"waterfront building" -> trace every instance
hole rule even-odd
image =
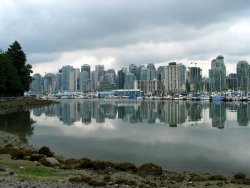
[[[124,89],[125,79],[125,72],[123,70],[119,70],[117,74],[117,88],[120,89]]]
[[[80,74],[80,90],[83,92],[90,92],[91,90],[90,76],[88,71],[84,71],[84,69]]]
[[[56,73],[55,78],[56,76],[56,91],[60,91],[61,93],[62,89],[62,74],[63,73],[60,72]]]
[[[89,64],[85,64],[81,66],[81,72],[86,71],[88,73],[89,77],[90,80],[91,70],[91,68]]]
[[[151,63],[147,65],[147,80],[152,80],[156,79],[156,69],[154,64]]]
[[[237,91],[235,90],[237,90],[238,82],[238,77],[236,73],[232,73],[228,75],[226,80],[227,84],[227,88],[233,90]]]
[[[164,84],[166,69],[168,67],[164,66],[159,66],[157,70],[157,89],[158,95],[164,95],[165,93],[165,88]]]
[[[104,80],[104,65],[96,65],[95,68],[95,89],[96,91],[102,81]]]
[[[69,89],[69,84],[70,78],[69,80],[70,72],[74,71],[74,70],[73,66],[67,65],[68,66],[63,66],[62,69],[62,90],[64,91],[68,91]],[[72,78],[72,75],[71,76]]]
[[[132,64],[130,64],[129,67],[129,72],[135,75],[137,80],[139,79],[138,71],[138,67],[136,65]]]
[[[34,74],[32,78],[33,78],[31,85],[31,89],[34,94],[41,94],[43,90],[43,77],[39,74]]]
[[[127,73],[126,75],[125,73],[125,78],[124,89],[134,89],[134,85],[136,78],[136,76],[132,73]]]
[[[175,62],[170,62],[168,66],[166,67],[164,84],[165,88],[165,92],[170,93],[181,93],[185,91],[186,91],[185,82],[186,84],[186,68],[182,63],[178,64]]]
[[[135,89],[137,89],[143,91],[143,93],[147,95],[152,95],[150,94],[156,95],[158,91],[158,80],[154,79],[155,80],[136,80],[135,83]]]
[[[250,80],[249,82],[250,70],[250,66],[247,61],[239,61],[237,64],[237,73],[238,87],[240,90],[247,91],[249,88]]]
[[[111,69],[107,70],[107,71],[104,76],[104,81],[111,84],[115,84],[116,80],[116,76],[115,71],[114,69]]]
[[[210,89],[211,88],[212,90],[221,91],[222,91],[226,89],[226,68],[224,62],[224,57],[220,55],[217,58],[212,60],[211,63],[211,69],[209,69]]]
[[[91,90],[92,92],[96,91],[96,79],[95,81],[96,77],[95,74],[96,76],[96,71],[93,71],[92,70],[90,79],[91,83]]]
[[[45,73],[43,84],[44,82],[44,92],[50,94],[55,93],[56,84],[56,80],[55,75],[56,74],[48,73],[46,75]]]
[[[142,64],[139,68],[139,80],[143,80],[144,81],[148,80],[148,71],[147,67],[146,67],[143,65]]]
[[[200,91],[202,88],[202,69],[198,67],[190,67],[187,72],[187,81],[190,86],[190,91]]]

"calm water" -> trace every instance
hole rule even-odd
[[[1,124],[1,128],[10,132],[18,133],[25,140],[30,144],[36,147],[47,145],[54,151],[59,154],[69,157],[88,157],[94,159],[98,159],[114,161],[129,161],[137,164],[141,164],[147,162],[153,162],[171,170],[183,170],[230,173],[239,171],[250,174],[250,130],[249,126],[250,114],[250,103],[228,103],[212,102],[212,103],[201,101],[194,102],[190,101],[145,101],[123,100],[61,100],[60,103],[53,106],[33,109],[30,113],[30,117],[36,122],[31,125],[29,118],[29,114],[23,117],[21,112],[3,117],[0,120],[6,122]],[[13,124],[17,122],[27,122],[22,124],[22,128],[17,129]],[[10,128],[5,124],[10,124]]]

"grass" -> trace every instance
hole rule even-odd
[[[64,170],[42,166],[36,166],[36,163],[31,161],[23,160],[12,160],[10,155],[6,154],[1,154],[0,157],[0,167],[7,170],[6,171],[6,172],[2,172],[1,171],[0,176],[5,176],[10,174],[8,172],[13,171],[15,176],[21,179],[26,180],[30,180],[34,181],[36,180],[47,181],[51,181],[66,180],[71,176],[77,175],[77,172],[73,170]]]

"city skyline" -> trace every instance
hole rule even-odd
[[[99,1],[67,1],[34,1],[28,0],[24,1],[4,0],[0,2],[0,33],[1,49],[7,49],[9,44],[16,40],[20,42],[27,56],[28,63],[32,65],[35,73],[56,72],[64,65],[70,65],[80,68],[82,64],[103,65],[108,69],[113,68],[117,70],[129,64],[139,65],[153,63],[157,66],[165,65],[169,62],[175,61],[189,67],[191,62],[196,62],[198,67],[202,67],[204,76],[208,76],[208,71],[212,58],[220,54],[224,56],[228,73],[236,72],[236,63],[243,60],[250,61],[249,49],[250,39],[248,34],[250,17],[250,2],[227,0],[203,2],[196,0],[191,0],[184,2],[169,0],[146,1],[148,2],[138,1],[134,2],[126,0],[118,1],[108,0],[100,6]]]
[[[211,61],[211,67],[209,70],[209,77],[202,77],[202,69],[196,66],[196,62],[192,67],[186,67],[183,64],[175,62],[171,62],[166,66],[161,66],[156,68],[154,64],[150,63],[146,66],[142,65],[138,66],[132,64],[117,71],[117,72],[113,69],[105,69],[104,65],[96,65],[94,70],[92,70],[90,65],[86,64],[82,65],[81,69],[68,65],[64,66],[56,73],[46,73],[44,77],[42,78],[41,74],[34,74],[31,86],[31,91],[40,94],[44,92],[51,94],[57,92],[69,91],[72,92],[79,91],[87,93],[89,92],[104,91],[110,91],[116,89],[138,89],[149,95],[156,94],[160,95],[168,93],[176,93],[204,91],[224,91],[228,89],[236,90],[241,89],[247,92],[250,87],[249,77],[250,79],[250,64],[246,61],[239,61],[237,64],[237,73],[231,73],[227,76],[226,72],[227,72],[223,56],[219,55]]]

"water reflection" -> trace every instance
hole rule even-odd
[[[25,143],[27,143],[27,137],[32,135],[33,133],[33,128],[32,124],[34,123],[32,119],[30,117],[30,113],[27,109],[26,111],[23,111],[15,112],[3,115],[0,115],[0,130],[3,131],[18,135],[21,140]],[[40,114],[36,114],[41,116],[43,110],[41,109],[38,111],[42,112]]]
[[[31,116],[35,121],[33,134],[29,139],[29,143],[37,147],[47,145],[54,151],[59,154],[70,157],[87,157],[95,159],[109,160],[117,162],[128,161],[138,164],[149,162],[153,162],[161,165],[166,168],[174,170],[208,171],[228,173],[241,171],[250,174],[249,166],[250,162],[249,141],[250,143],[249,114],[249,107],[250,103],[228,103],[197,101],[160,101],[113,100],[97,99],[95,100],[62,100],[60,103],[53,106],[33,109]]]
[[[57,116],[64,125],[74,125],[75,122],[81,122],[85,125],[89,125],[93,121],[96,123],[105,123],[106,119],[118,119],[124,122],[127,122],[131,124],[141,123],[154,124],[158,122],[166,124],[170,127],[176,127],[183,124],[188,125],[193,125],[204,124],[205,121],[211,121],[211,126],[220,129],[225,128],[227,120],[231,121],[235,114],[237,117],[238,126],[248,126],[250,117],[249,103],[227,103],[219,102],[191,101],[145,101],[123,100],[62,100],[61,103],[47,107],[33,109],[33,116],[40,116],[44,113],[46,116],[50,117]],[[228,113],[236,113],[232,115]],[[194,123],[187,123],[192,122]]]

